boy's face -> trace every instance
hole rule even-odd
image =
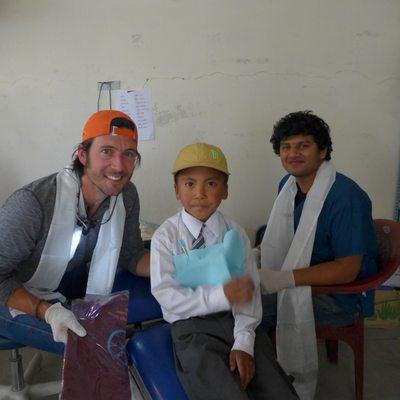
[[[218,208],[222,200],[226,199],[228,195],[228,186],[225,181],[225,177],[223,173],[212,168],[204,167],[193,167],[182,170],[178,173],[177,181],[175,186],[176,198],[180,201],[187,212],[199,220],[205,222]]]

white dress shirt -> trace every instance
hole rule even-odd
[[[223,291],[223,285],[211,286],[200,286],[195,289],[182,286],[171,277],[176,273],[173,261],[173,257],[184,252],[181,243],[185,245],[187,251],[191,251],[193,240],[199,236],[203,223],[183,210],[167,220],[157,229],[152,238],[151,247],[151,291],[161,306],[164,318],[169,323],[197,316],[202,316],[232,309],[233,316],[235,321],[234,332],[235,341],[232,349],[241,350],[253,356],[254,348],[255,329],[261,321],[262,313],[259,278],[249,239],[243,229],[234,222],[224,217],[218,210],[207,220],[203,229],[203,234],[206,246],[222,242],[227,230],[226,224],[231,228],[236,228],[243,241],[245,250],[245,260],[244,273],[252,278],[256,288],[252,302],[244,306],[231,306]]]

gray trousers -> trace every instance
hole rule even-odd
[[[178,321],[173,324],[171,330],[174,348],[176,369],[180,381],[190,400],[243,400],[247,399],[274,400],[284,400],[299,399],[290,381],[283,370],[277,362],[271,343],[264,329],[257,329],[254,352],[256,371],[254,377],[245,390],[240,389],[240,379],[237,370],[232,373],[229,368],[229,356],[234,340],[233,336],[234,320],[231,312],[223,312],[201,317],[194,317],[187,320]]]

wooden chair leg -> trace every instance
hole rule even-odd
[[[364,365],[364,338],[362,335],[356,342],[353,349],[354,353],[354,364],[355,380],[356,400],[363,400],[363,387]]]
[[[337,364],[338,362],[338,341],[336,340],[325,340],[326,349],[327,355],[327,357],[330,363]]]

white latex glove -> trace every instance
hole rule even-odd
[[[261,266],[261,253],[260,249],[256,248],[252,248],[253,255],[256,263],[257,268],[260,268]]]
[[[291,270],[277,271],[269,269],[260,269],[259,271],[260,281],[261,285],[265,291],[269,294],[275,293],[283,289],[287,288],[291,288],[295,287],[295,283],[293,273]]]
[[[83,337],[87,334],[86,330],[79,323],[73,313],[69,310],[62,306],[60,302],[54,304],[47,309],[45,313],[45,320],[51,327],[53,335],[54,341],[59,342],[67,343],[67,332],[69,328],[71,330],[79,336]]]

